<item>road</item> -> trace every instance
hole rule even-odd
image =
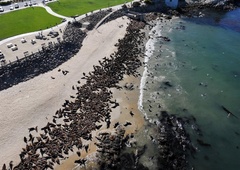
[[[25,6],[26,2],[27,4],[31,3],[33,5],[31,6],[36,6],[44,3],[43,2],[46,4],[47,3],[57,1],[55,0],[43,0],[45,1],[41,0],[35,0],[27,1],[29,0],[25,1],[23,0],[23,2],[18,2],[19,8],[15,8],[14,5],[14,3],[10,5],[5,6],[1,6],[4,10],[4,12],[0,12],[0,14],[9,12],[25,8],[29,7],[29,5],[27,6]],[[11,5],[13,8],[13,10],[10,10]]]

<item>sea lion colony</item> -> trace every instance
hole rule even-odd
[[[97,151],[97,159],[99,167],[100,170],[112,170],[131,169],[144,170],[148,170],[148,168],[146,167],[141,163],[139,161],[140,158],[145,151],[146,150],[146,146],[140,147],[142,148],[137,148],[134,153],[129,151],[125,152],[126,150],[127,143],[130,143],[130,140],[134,137],[133,134],[125,136],[125,131],[122,125],[118,125],[115,134],[114,134],[106,132],[104,133],[99,133],[98,137],[96,135],[97,141],[95,144],[98,148]]]
[[[136,70],[141,64],[138,55],[143,55],[142,51],[138,47],[142,42],[143,38],[145,37],[144,33],[140,33],[140,29],[144,27],[146,23],[134,21],[128,26],[126,36],[116,44],[118,51],[113,54],[108,58],[105,57],[103,61],[99,61],[100,66],[94,66],[94,71],[88,74],[88,75],[84,73],[85,76],[81,78],[86,80],[85,84],[81,86],[73,86],[73,90],[77,90],[76,96],[71,97],[75,99],[75,101],[66,100],[61,109],[58,110],[53,117],[52,122],[48,122],[46,126],[41,129],[42,133],[37,136],[32,136],[32,131],[38,128],[29,128],[29,137],[22,138],[27,145],[19,155],[21,160],[19,164],[14,167],[12,160],[9,164],[10,169],[52,169],[55,163],[60,164],[61,160],[65,158],[69,153],[70,151],[73,152],[74,147],[78,149],[78,155],[81,155],[80,152],[83,148],[87,151],[89,145],[83,146],[82,139],[87,140],[92,140],[91,132],[102,127],[99,123],[105,121],[108,128],[110,125],[110,120],[111,104],[116,105],[116,102],[111,101],[112,95],[110,88],[122,88],[117,85],[119,81],[123,79],[123,75],[130,75],[139,76]],[[79,37],[74,35],[80,32],[75,31],[76,23],[69,24],[65,31],[69,34],[64,34],[66,42],[74,42],[70,37]],[[6,169],[6,165],[4,164],[2,169]],[[49,51],[51,50],[45,49],[42,51]],[[83,160],[78,163],[83,163]]]
[[[123,75],[131,75],[138,76],[136,69],[142,64],[137,57],[143,55],[142,50],[138,48],[142,41],[145,35],[139,31],[146,25],[142,22],[132,21],[128,27],[126,36],[116,44],[118,51],[113,54],[108,58],[105,57],[103,61],[99,61],[99,66],[94,66],[94,71],[84,75],[81,79],[85,79],[86,83],[81,86],[78,85],[73,87],[73,90],[77,90],[76,96],[71,97],[75,99],[72,101],[66,100],[62,107],[58,110],[53,118],[52,122],[48,122],[46,126],[41,129],[42,133],[38,136],[34,136],[31,134],[32,130],[37,130],[37,128],[30,128],[29,137],[23,137],[26,146],[20,154],[21,162],[14,167],[12,160],[9,164],[9,169],[53,169],[54,164],[60,164],[61,160],[65,158],[73,149],[77,148],[77,153],[80,157],[82,148],[88,151],[88,145],[83,146],[82,139],[87,140],[92,140],[91,132],[102,127],[101,122],[105,121],[108,128],[111,124],[110,119],[110,115],[112,104],[116,103],[112,101],[112,94],[109,88],[122,88],[118,86],[118,82],[123,79]],[[168,152],[171,145],[168,145],[166,141],[172,140],[172,138],[176,136],[178,137],[177,142],[180,142],[181,146],[179,146],[180,152],[184,145],[189,148],[191,148],[187,134],[182,128],[182,126],[178,118],[169,116],[170,115],[164,113],[163,118],[159,121],[163,123],[159,127],[159,131],[162,136],[159,137],[159,142],[163,147],[162,153],[171,161],[167,162],[172,164],[172,160],[170,160],[175,153]],[[182,160],[183,164],[176,162],[173,166],[179,165],[185,167],[185,159]],[[210,145],[198,139],[198,143],[209,147]],[[75,163],[85,164],[85,160],[80,160]],[[4,163],[2,170],[8,169]],[[167,129],[170,127],[172,132],[169,134]],[[156,18],[156,14],[149,17]],[[180,153],[180,156],[187,156]],[[166,161],[165,157],[160,158]],[[177,155],[174,160],[178,159]],[[72,37],[76,37],[74,33]],[[183,134],[179,136],[175,134]],[[180,139],[183,137],[182,142]]]
[[[87,28],[88,30],[92,30],[100,21],[101,20],[106,16],[111,13],[112,9],[111,11],[111,8],[107,10],[101,10],[96,13],[92,13],[89,15],[86,14],[86,18],[85,16],[81,21],[81,23],[88,22],[90,23]],[[109,17],[112,18],[112,17],[113,16]]]
[[[55,68],[61,64],[65,62],[76,54],[79,50],[81,46],[82,42],[86,35],[87,34],[83,32],[73,24],[68,24],[64,32],[63,40],[55,44],[51,44],[50,46],[46,47],[42,47],[42,49],[37,52],[11,63],[1,67],[0,70],[0,90],[8,88],[21,82],[26,81],[39,75]]]
[[[48,122],[46,126],[42,128],[38,136],[34,136],[30,130],[29,137],[24,137],[24,142],[26,142],[26,146],[19,155],[21,160],[19,164],[13,167],[12,162],[10,168],[13,169],[52,169],[55,163],[60,164],[61,160],[65,158],[69,153],[70,151],[73,152],[74,146],[80,152],[83,147],[88,151],[88,146],[83,146],[82,140],[92,140],[91,132],[100,128],[99,123],[105,121],[108,128],[110,125],[110,116],[112,101],[111,102],[112,94],[109,88],[119,88],[118,82],[123,79],[124,74],[138,76],[136,69],[142,64],[138,58],[139,55],[144,55],[138,47],[144,37],[144,33],[139,32],[146,25],[142,22],[132,21],[128,27],[127,32],[124,38],[118,42],[117,47],[118,47],[118,51],[111,55],[110,58],[104,58],[104,60],[99,62],[100,66],[94,66],[94,71],[84,75],[82,79],[86,79],[86,83],[80,86],[73,87],[77,90],[76,95],[73,101],[66,100],[60,109],[54,114],[52,122]],[[5,169],[6,165],[2,167]]]

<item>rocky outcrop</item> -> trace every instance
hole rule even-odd
[[[188,159],[190,155],[190,154],[194,154],[196,149],[193,146],[190,139],[188,134],[185,128],[185,125],[189,123],[193,123],[194,119],[190,118],[183,118],[168,114],[166,111],[162,111],[158,126],[158,132],[159,132],[156,138],[157,143],[158,141],[159,149],[159,153],[158,162],[160,169],[165,169],[178,170],[189,169]]]
[[[146,148],[144,147],[136,150],[135,153],[129,151],[125,152],[126,150],[126,143],[128,143],[130,138],[128,135],[124,138],[125,131],[122,126],[118,126],[116,129],[116,133],[112,134],[107,132],[103,133],[101,133],[96,137],[98,141],[99,142],[95,143],[98,148],[97,151],[97,155],[99,167],[100,170],[147,170],[149,169],[145,167],[138,161],[141,156],[144,152]]]
[[[198,9],[208,8],[212,8],[225,11],[229,11],[234,9],[236,8],[238,3],[236,1],[232,0],[209,0],[203,1],[199,0],[197,1],[187,1],[180,3],[180,8],[183,7]],[[187,11],[187,12],[191,12],[189,11],[191,10]]]

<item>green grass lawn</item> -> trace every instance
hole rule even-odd
[[[113,6],[125,3],[125,2],[129,2],[132,0],[59,0],[59,1],[51,3],[48,4],[49,7],[55,12],[62,15],[67,16],[71,16],[80,15],[99,9]]]
[[[28,8],[21,10],[15,11],[9,12],[11,13],[1,14],[0,17],[0,40],[3,39],[17,35],[29,32],[37,31],[41,29],[45,29],[56,25],[57,24],[61,23],[61,19],[53,16],[47,13],[45,9],[40,7],[35,7],[33,8]]]

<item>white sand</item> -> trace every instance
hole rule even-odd
[[[22,147],[26,147],[22,137],[28,136],[28,128],[38,126],[39,129],[47,124],[48,120],[50,121],[52,116],[59,109],[66,99],[70,99],[69,95],[73,95],[76,91],[72,91],[72,85],[76,85],[78,80],[82,77],[82,73],[91,71],[93,65],[97,65],[100,59],[111,54],[117,48],[113,46],[125,35],[127,24],[129,20],[125,18],[125,19],[120,18],[109,23],[103,25],[96,30],[90,31],[84,41],[81,49],[79,53],[68,61],[57,68],[49,72],[36,77],[26,82],[21,83],[6,90],[0,92],[0,123],[0,167],[5,163],[9,163],[12,159],[17,164]],[[67,70],[70,72],[65,76],[60,72],[57,69]],[[29,47],[23,47],[27,49],[31,47],[31,43]],[[51,80],[51,76],[56,78]],[[119,28],[120,24],[124,27]]]

